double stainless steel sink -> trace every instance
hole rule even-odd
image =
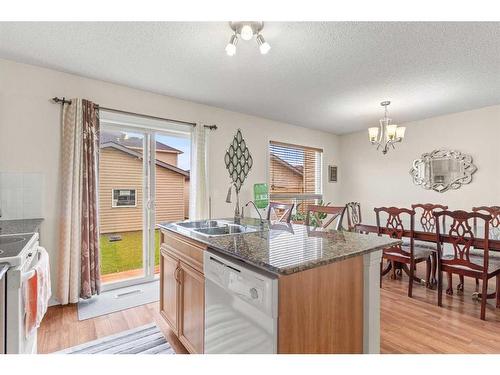
[[[261,230],[259,227],[252,226],[239,224],[229,220],[201,220],[199,221],[184,222],[176,223],[175,225],[195,232],[200,234],[204,236],[211,237],[237,234],[257,232]]]

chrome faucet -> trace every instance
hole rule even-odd
[[[241,217],[239,204],[239,191],[236,186],[237,185],[233,182],[232,182],[229,187],[226,199],[226,203],[232,203],[231,194],[232,196],[232,189],[233,185],[235,187],[236,197],[236,201],[234,215],[234,221],[239,224]]]
[[[260,220],[260,225],[263,226],[264,224],[264,220],[261,214],[254,201],[250,201],[245,204],[245,207],[248,207],[249,204],[252,204],[259,216]]]

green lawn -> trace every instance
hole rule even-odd
[[[142,231],[115,233],[112,235],[120,235],[123,239],[120,241],[109,242],[109,238],[111,234],[102,234],[100,237],[101,263],[101,274],[104,275],[141,268],[143,267]],[[159,265],[159,254],[160,230],[155,230],[155,265]]]

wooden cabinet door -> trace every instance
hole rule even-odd
[[[204,295],[205,291],[204,282],[204,276],[193,268],[180,261],[180,303],[179,310],[180,314],[179,321],[179,338],[190,353],[203,353],[204,339]]]
[[[175,333],[178,334],[179,318],[179,303],[178,305],[180,287],[178,282],[180,273],[179,260],[163,248],[161,250],[160,278],[160,312]]]

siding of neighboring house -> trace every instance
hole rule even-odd
[[[167,152],[158,151],[157,150],[156,155],[157,160],[162,161],[171,165],[176,166],[177,166],[178,154],[179,153]]]
[[[184,205],[185,209],[184,214],[186,219],[189,218],[189,200],[190,190],[189,192],[190,186],[190,179],[186,179],[184,186]]]
[[[105,148],[100,150],[99,177],[99,203],[100,233],[106,233],[140,230],[142,229],[142,160],[113,148]],[[185,214],[184,201],[184,184],[185,176],[156,165],[157,188],[156,197],[156,222],[167,221],[176,221],[183,220]],[[127,188],[136,189],[136,207],[122,207],[112,208],[112,192],[113,188]]]
[[[292,169],[281,162],[276,158],[271,158],[270,161],[271,164],[270,169],[274,171],[273,178],[270,182],[271,188],[271,193],[302,193],[304,188],[304,183],[302,175],[296,171],[292,170]]]
[[[157,147],[156,155],[156,159],[158,160],[174,166],[177,166],[179,152],[171,151],[166,151],[158,150],[158,148]],[[131,147],[127,147],[130,149],[137,152],[142,153],[143,148]]]
[[[299,193],[297,194],[314,192],[316,183],[315,174],[315,166],[314,151],[306,150],[305,152],[303,172],[305,176],[278,157],[270,157],[270,170],[273,170],[270,183],[271,187],[270,192],[273,193]],[[307,206],[318,203],[314,200],[302,200],[298,203],[295,199],[277,198],[273,198],[272,201],[278,201],[282,203],[290,203],[299,204],[298,211],[303,214],[307,214]]]

